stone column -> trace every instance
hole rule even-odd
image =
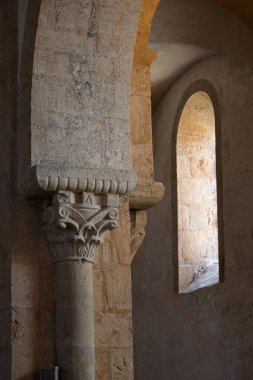
[[[52,204],[46,206],[44,215],[45,229],[53,261],[55,265],[55,342],[57,358],[57,365],[61,368],[62,380],[95,380],[94,324],[93,307],[93,270],[92,265],[95,259],[98,245],[102,244],[105,233],[117,227],[118,211],[118,195],[96,195],[89,193],[58,192],[54,195]]]

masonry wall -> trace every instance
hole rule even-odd
[[[11,360],[11,264],[10,248],[11,246],[11,215],[13,188],[12,174],[11,170],[12,156],[12,134],[13,120],[12,93],[13,87],[12,72],[14,64],[14,58],[15,42],[13,36],[13,22],[16,17],[12,18],[12,6],[15,2],[2,1],[0,5],[0,127],[1,131],[0,148],[0,177],[1,185],[0,190],[1,202],[0,213],[1,217],[0,246],[0,360],[1,364],[0,369],[0,378],[10,380]]]
[[[121,136],[121,126],[126,126],[125,135],[130,141],[130,90],[131,68],[136,31],[131,25],[137,25],[140,13],[141,1],[122,1],[94,1],[95,12],[91,12],[90,32],[92,56],[88,66],[88,75],[81,63],[79,67],[72,67],[71,94],[64,99],[64,106],[70,107],[70,118],[65,119],[60,112],[50,118],[47,111],[54,113],[54,105],[61,107],[61,98],[64,91],[58,91],[59,83],[53,75],[44,80],[43,75],[55,70],[59,80],[65,79],[55,67],[62,62],[55,52],[44,49],[42,39],[46,37],[49,49],[67,42],[66,35],[75,31],[83,44],[82,35],[76,26],[75,12],[69,8],[71,3],[76,10],[77,2],[53,2],[43,1],[44,11],[41,15],[42,32],[38,34],[37,65],[33,73],[33,51],[40,1],[20,1],[19,28],[17,32],[17,3],[3,0],[0,7],[1,48],[3,52],[1,59],[0,85],[1,103],[0,111],[3,135],[1,142],[1,214],[3,222],[1,228],[1,302],[1,356],[0,377],[27,380],[38,374],[38,368],[55,363],[53,336],[54,332],[53,309],[53,269],[45,242],[42,225],[43,200],[27,200],[19,193],[16,175],[24,164],[28,166],[41,157],[31,154],[31,121],[38,135],[37,142],[44,158],[44,141],[54,129],[58,134],[52,136],[64,146],[64,139],[68,132],[69,122],[80,148],[85,148],[82,139],[92,125],[86,121],[99,112],[101,118],[95,134],[99,141],[104,121],[109,135],[107,141],[108,147],[115,136]],[[131,236],[128,198],[123,198],[121,204],[120,228],[111,235],[100,252],[94,271],[97,379],[133,379],[130,267],[131,255],[130,248]],[[168,285],[173,277],[167,277],[160,269],[167,270],[168,257],[165,244],[162,249],[166,259],[157,261],[153,254],[164,235],[160,233],[163,226],[159,218],[155,229],[156,237],[149,247],[149,255],[146,263],[139,262],[134,277],[135,295],[139,293],[136,310],[143,307],[138,320],[139,326],[136,335],[136,361],[136,373],[139,378],[152,378],[153,374],[167,376],[171,369],[182,373],[176,365],[169,366],[175,362],[175,356],[170,356],[169,364],[159,342],[165,341],[164,347],[167,353],[167,325],[175,323],[175,319],[186,318],[189,330],[185,327],[186,335],[194,323],[187,318],[191,310],[191,301],[184,315],[168,314],[169,306],[161,295],[168,296]],[[133,136],[135,167],[148,180],[153,177],[150,125],[149,74],[149,63],[154,57],[153,53],[147,54],[147,39],[138,48],[140,55],[136,61],[135,69],[138,80],[132,86],[135,132]],[[230,331],[225,322],[230,322],[229,313],[223,318],[223,337],[236,336],[237,341],[232,344],[227,340],[222,351],[231,346],[232,350],[226,360],[236,364],[236,345],[243,337],[235,334],[236,328],[240,329],[245,316],[251,313],[250,305],[240,310],[239,298],[233,297],[233,287],[231,297],[235,306],[236,317]],[[86,83],[82,74],[95,81],[102,78],[107,83],[96,83],[96,92],[92,102],[81,99],[81,106],[90,105],[76,119],[71,116],[71,104],[74,92],[74,108],[82,96],[90,95],[90,82]],[[150,7],[150,13],[139,29],[148,37],[149,25],[156,1],[147,0],[143,2]],[[216,312],[215,302],[221,304],[224,299],[209,295],[211,314]],[[104,151],[103,161],[117,169],[117,157],[108,157]],[[244,291],[249,282],[250,272],[247,280],[237,277],[237,285]],[[175,352],[180,357],[183,340],[173,335],[176,341]],[[243,353],[245,367],[248,363],[247,356],[250,341],[246,340]],[[189,369],[191,359],[196,358],[196,350],[201,348],[197,346],[185,364],[185,371]],[[51,20],[56,30],[47,29],[45,15],[56,19]],[[12,53],[12,46],[16,52],[17,43],[20,47],[19,73],[17,73],[17,53]],[[34,80],[33,116],[31,120],[31,89]],[[225,305],[218,315],[232,307],[227,295]],[[61,160],[61,151],[55,152],[54,145],[50,139],[52,159],[58,153]],[[95,56],[99,56],[101,65],[97,62],[95,75],[93,63]],[[239,235],[242,242],[249,243],[243,230]],[[125,164],[131,166],[130,147]],[[149,125],[143,137],[140,126]],[[59,6],[53,13],[47,10],[53,5]],[[119,165],[124,168],[125,150]],[[113,70],[108,70],[101,62],[106,61]],[[82,135],[82,117],[87,124]],[[157,176],[166,182],[166,178],[159,171]],[[212,324],[205,327],[211,331],[217,327]],[[242,268],[242,262],[234,256],[234,260]],[[227,268],[228,273],[233,273],[232,263]],[[159,214],[168,210],[164,207],[157,210]],[[19,103],[17,99],[17,80],[19,84]],[[247,104],[248,96],[241,100],[243,105]],[[116,89],[119,78],[123,87]],[[143,226],[137,234],[143,237]],[[143,187],[149,194],[150,186]],[[231,102],[236,103],[237,93]],[[44,63],[44,53],[49,55]],[[199,338],[203,330],[197,330]],[[237,208],[234,216],[239,217]],[[234,82],[241,83],[241,77]],[[142,108],[147,110],[138,114]],[[92,155],[88,161],[95,160]],[[145,155],[145,164],[141,157]],[[78,159],[78,149],[75,153]],[[32,137],[36,140],[36,133]]]
[[[173,170],[176,184],[177,208],[175,212],[176,222],[178,226],[178,244],[179,288],[180,291],[186,287],[207,270],[207,267],[216,263],[218,268],[219,259],[218,254],[219,249],[218,240],[217,209],[216,153],[216,144],[215,115],[212,101],[206,92],[195,92],[187,101],[182,111],[178,126],[176,140],[176,166]],[[219,150],[219,144],[217,144]]]
[[[251,379],[253,374],[252,365],[252,310],[253,301],[251,289],[253,267],[251,222],[253,201],[251,192],[252,182],[251,162],[253,157],[251,120],[253,116],[250,98],[253,90],[253,76],[250,68],[239,61],[234,61],[224,57],[213,57],[196,64],[173,85],[156,112],[154,119],[154,146],[156,179],[164,182],[166,186],[166,193],[164,201],[149,213],[147,232],[143,245],[135,260],[133,270],[134,298],[135,364],[135,379],[166,379],[170,376],[173,380],[192,379]],[[177,268],[174,264],[173,236],[175,232],[173,223],[172,172],[172,138],[180,102],[188,87],[193,83],[204,78],[213,85],[217,93],[220,110],[222,163],[221,167],[223,183],[222,221],[224,228],[225,276],[223,283],[184,295],[178,295],[174,289]]]
[[[19,49],[19,72],[13,74],[14,79],[19,81],[19,97],[14,99],[18,104],[15,125],[17,133],[12,141],[15,157],[12,168],[15,172],[14,183],[15,194],[12,198],[13,206],[13,218],[11,242],[5,260],[3,251],[1,258],[5,266],[3,270],[8,281],[9,313],[4,325],[8,357],[5,379],[28,380],[38,375],[39,368],[56,364],[54,345],[54,267],[51,261],[43,230],[43,199],[29,200],[22,195],[19,186],[26,168],[41,158],[52,160],[59,158],[60,165],[66,156],[73,166],[84,165],[116,169],[131,168],[130,127],[130,91],[131,69],[140,2],[133,2],[130,9],[121,2],[110,4],[96,4],[88,8],[74,2],[42,2],[42,7],[33,1],[19,1],[19,26],[15,35]],[[96,357],[96,379],[133,379],[131,275],[130,228],[129,202],[127,196],[121,199],[120,214],[120,227],[111,236],[100,250],[94,270],[95,333]],[[84,26],[90,29],[89,39],[92,51],[88,52],[80,29]],[[128,141],[128,149],[119,149],[119,145],[115,146],[113,157],[107,154],[112,144],[116,144],[115,135],[122,144]],[[55,150],[54,141],[59,143],[65,152]],[[88,86],[96,87],[94,96],[90,94]],[[115,37],[116,30],[121,31],[121,37]],[[64,50],[67,45],[69,50],[64,59]],[[11,149],[5,142],[7,156]],[[81,22],[76,26],[75,13]],[[70,37],[74,38],[75,45],[68,42]],[[107,141],[101,140],[101,130]],[[47,24],[49,18],[55,29]],[[37,41],[35,58],[34,51],[37,34]],[[12,133],[7,129],[8,139]],[[2,191],[8,191],[7,184]],[[40,28],[37,32],[38,17]],[[12,330],[9,326],[12,318]],[[34,129],[31,135],[31,124]]]

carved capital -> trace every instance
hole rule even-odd
[[[83,193],[77,194],[69,192],[59,192],[54,194],[52,204],[46,207],[44,211],[44,228],[51,253],[53,262],[68,261],[74,261],[79,260],[94,263],[98,246],[103,243],[106,232],[117,228],[118,224],[118,195],[95,195],[91,193]]]
[[[57,191],[66,192],[82,193],[82,192],[98,194],[127,194],[133,191],[136,186],[137,180],[137,176],[135,172],[118,170],[86,168],[66,166],[66,165],[62,168],[52,163],[40,163],[26,170],[22,178],[20,185],[22,193],[26,196],[34,198],[35,197],[47,196]]]

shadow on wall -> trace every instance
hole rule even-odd
[[[253,203],[252,190],[253,131],[252,127],[253,111],[252,105],[253,81],[253,35],[251,30],[238,19],[217,6],[211,5],[208,1],[188,0],[161,0],[154,21],[151,36],[152,48],[158,49],[158,60],[152,67],[154,79],[159,77],[160,84],[164,81],[163,92],[153,94],[153,132],[155,179],[166,186],[165,199],[156,207],[149,211],[145,239],[132,265],[135,379],[183,380],[194,379],[198,380],[253,379],[252,359],[253,303],[252,283],[253,273],[252,239],[251,232]],[[177,194],[175,165],[176,155],[176,140],[175,135],[183,108],[190,96],[197,91],[206,92],[212,101],[215,113],[216,147],[216,168],[217,188],[220,283],[185,294],[177,294],[178,263],[178,227],[174,217],[177,213]],[[178,70],[172,47],[178,45],[182,67]],[[189,169],[189,159],[181,158],[182,171],[188,170],[189,180],[193,176]],[[188,235],[194,230],[201,216],[201,210],[197,210],[193,228],[185,229]],[[197,132],[195,116],[192,123],[193,129],[190,139],[192,146]],[[178,195],[190,196],[193,187],[190,183],[186,190],[181,189]],[[217,272],[214,267],[215,274],[207,271],[205,281],[216,278]],[[162,46],[163,64],[159,67],[159,50]],[[215,184],[210,187],[210,199],[214,200]],[[196,174],[202,171],[197,163],[193,167]],[[214,229],[216,216],[212,214],[212,234]],[[184,254],[187,259],[189,244],[185,244]],[[204,53],[192,55],[192,46],[198,47],[193,51]],[[180,223],[191,223],[186,216]],[[201,185],[204,200],[207,193]],[[217,253],[217,246],[209,251]],[[208,166],[214,171],[214,162]],[[214,179],[206,177],[210,184]],[[175,64],[171,66],[170,56]],[[153,83],[154,89],[158,81]],[[199,237],[195,242],[200,243]]]

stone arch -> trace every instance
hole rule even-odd
[[[153,17],[160,0],[151,0],[153,1],[144,0],[143,3],[136,38],[134,55],[132,68],[131,91],[131,122],[132,144],[132,151],[133,167],[138,173],[137,200],[133,195],[129,198],[133,208],[142,208],[146,205],[155,204],[162,196],[163,190],[157,186],[153,181],[153,159],[152,136],[151,105],[151,84],[150,79],[151,71],[150,66],[152,62],[156,57],[156,51],[149,50],[149,40]],[[151,190],[151,194],[152,201],[144,200],[146,192],[147,183],[152,183]]]
[[[19,76],[21,86],[18,142],[19,158],[19,182],[25,194],[32,197],[46,194],[39,192],[46,182],[36,177],[36,169],[43,163],[49,163],[45,170],[52,169],[51,162],[55,160],[59,176],[67,170],[72,161],[80,167],[84,163],[90,166],[97,166],[93,156],[95,151],[101,152],[101,160],[98,164],[96,175],[85,189],[92,192],[104,191],[111,179],[111,192],[125,193],[135,185],[136,180],[131,181],[132,172],[130,130],[130,94],[131,74],[134,46],[141,2],[118,1],[95,2],[87,2],[93,5],[83,19],[73,18],[76,13],[83,15],[82,6],[86,2],[46,1],[37,2],[35,8],[32,0],[28,4],[25,24]],[[122,272],[124,276],[124,292],[126,296],[118,301],[116,292],[110,292],[110,301],[112,310],[121,309],[127,310],[119,314],[96,307],[96,313],[102,319],[111,322],[98,323],[96,342],[98,349],[96,354],[98,378],[103,378],[108,370],[108,376],[116,370],[117,358],[108,359],[108,368],[104,368],[104,356],[111,358],[119,342],[115,340],[112,348],[109,339],[105,346],[103,338],[106,334],[110,335],[111,324],[127,324],[123,355],[126,355],[124,371],[129,374],[132,370],[132,335],[127,332],[131,330],[131,296],[129,259],[130,241],[129,236],[128,199],[124,199],[121,211],[121,231],[115,233],[107,247],[113,260],[106,262],[110,270],[120,273],[117,277],[105,278],[98,265],[94,289],[119,289]],[[40,306],[39,298],[44,296],[44,289],[40,288],[41,281],[49,284],[46,316],[49,331],[47,340],[51,350],[41,350],[41,355],[26,362],[24,366],[31,376],[40,367],[42,362],[54,362],[52,320],[52,267],[47,257],[47,248],[42,242],[43,238],[38,220],[41,216],[41,202],[37,202],[38,208],[33,212],[28,202],[21,200],[22,218],[26,212],[31,225],[36,226],[32,239],[27,238],[23,249],[28,251],[28,260],[22,251],[18,260],[24,261],[22,272],[30,265],[36,270],[41,265],[45,268],[36,279],[29,274],[29,280],[38,291],[39,296],[37,300],[32,300],[32,307],[37,310]],[[62,181],[46,175],[47,190],[54,191],[66,183],[66,177]],[[79,118],[66,120],[61,116],[66,110],[70,115],[69,109],[72,105],[80,110]],[[73,103],[70,99],[69,93],[65,93],[66,98],[61,99],[61,95],[65,91],[59,91],[59,86],[70,85],[69,90],[74,97]],[[66,51],[66,61],[57,60],[57,52]],[[78,180],[68,181],[68,186],[78,191],[77,184]],[[64,111],[54,115],[54,108],[64,105]],[[40,321],[35,321],[36,337],[41,329]],[[77,141],[71,141],[74,129],[79,135]],[[87,99],[82,103],[78,101],[83,92]],[[24,345],[23,349],[25,353],[35,348]],[[58,69],[66,70],[65,74],[57,77]],[[26,328],[29,321],[24,320],[19,324]],[[85,44],[81,37],[83,30],[87,39]],[[113,157],[113,151],[118,151],[121,157]],[[94,99],[90,94],[95,81]],[[72,44],[66,44],[66,39],[72,37]],[[65,156],[62,152],[66,147],[70,149]],[[59,152],[59,157],[52,157],[55,151]],[[88,70],[81,59],[86,59]],[[42,109],[46,101],[48,108]],[[65,12],[64,5],[70,8]],[[104,174],[107,181],[102,182]],[[75,31],[75,25],[81,23]],[[105,147],[110,151],[108,156]],[[62,41],[65,46],[59,46]]]
[[[26,137],[30,138],[30,149],[27,148],[21,164],[22,168],[41,162],[62,162],[71,166],[74,161],[78,167],[84,163],[90,167],[107,167],[111,169],[131,170],[130,114],[129,105],[131,70],[139,11],[141,1],[134,2],[131,6],[125,2],[108,2],[100,6],[91,2],[85,6],[80,2],[51,2],[43,1],[32,11],[28,2],[21,69],[21,77],[25,72],[32,82],[32,86],[26,81],[23,87],[32,88],[31,97],[27,95],[24,99],[31,100],[31,123],[28,122]],[[30,36],[25,34],[29,27],[30,17],[33,17],[33,31]],[[28,45],[30,49],[27,55]]]

